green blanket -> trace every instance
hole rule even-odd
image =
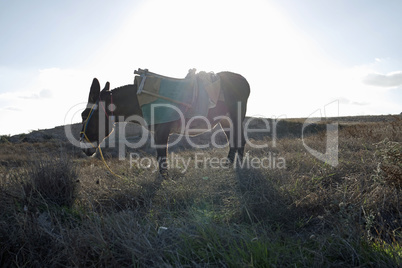
[[[207,116],[209,105],[209,97],[204,86],[198,86],[196,77],[185,79],[176,79],[164,78],[156,76],[146,76],[145,82],[142,89],[140,87],[143,76],[135,76],[135,82],[139,89],[138,98],[142,111],[144,120],[150,125],[171,122],[180,119],[181,117],[190,118],[194,116]]]

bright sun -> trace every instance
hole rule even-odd
[[[270,6],[264,1],[255,0],[247,1],[186,1],[182,0],[164,1],[146,1],[131,17],[113,39],[112,45],[108,47],[109,53],[103,53],[103,58],[113,54],[113,59],[106,59],[112,62],[127,63],[128,59],[132,59],[131,66],[148,67],[174,75],[182,76],[190,67],[211,71],[227,70],[238,71],[247,67],[264,64],[263,60],[269,61],[271,66],[282,62],[281,56],[285,50],[291,50],[289,46],[293,41],[294,36],[289,33],[289,26],[286,21],[275,8]]]
[[[313,45],[300,34],[291,22],[272,4],[262,0],[236,1],[193,1],[175,0],[169,1],[155,0],[145,2],[138,8],[115,36],[110,37],[110,44],[99,56],[100,61],[97,65],[102,69],[101,73],[115,86],[131,82],[133,69],[147,68],[154,72],[175,77],[184,77],[190,68],[207,71],[232,71],[244,75],[250,82],[252,89],[250,100],[249,115],[259,115],[271,116],[272,112],[264,110],[267,105],[267,100],[272,111],[289,111],[289,107],[276,107],[278,98],[285,99],[290,97],[285,91],[291,89],[294,95],[289,104],[294,106],[304,93],[297,89],[302,86],[308,90],[311,82],[322,76],[310,77],[326,68],[321,56],[316,54]]]

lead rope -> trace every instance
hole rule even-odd
[[[115,173],[109,166],[106,162],[103,155],[101,148],[101,143],[99,143],[98,147],[97,147],[99,151],[101,158],[105,166],[110,173],[116,177],[124,181],[129,181],[127,177],[123,177]],[[109,137],[114,131],[114,127],[110,134],[106,137],[105,138],[105,139],[109,138]],[[133,184],[137,186],[139,186],[138,184],[133,181],[132,182]]]
[[[123,180],[127,180],[127,179],[122,177],[111,170],[111,169],[107,164],[104,158],[101,148],[101,143],[99,143],[98,148],[101,158],[104,164],[109,171],[110,173],[119,178]],[[114,129],[113,129],[110,134],[106,137],[105,138],[105,139],[109,137],[114,131]]]
[[[101,158],[104,164],[110,173],[121,180],[128,181],[128,178],[125,178],[119,175],[112,171],[112,170],[106,162],[103,155],[101,148],[101,143],[103,142],[100,142],[97,147],[99,151]],[[90,143],[93,148],[96,148],[94,144],[90,141],[85,132],[86,132],[86,128],[92,115],[97,104],[94,104],[91,108],[90,113],[86,121],[86,123],[84,127],[84,129],[80,134],[84,137],[86,141]],[[110,136],[114,131],[114,127],[107,137],[104,138],[104,140],[110,137]],[[138,184],[134,182],[133,181],[134,185],[138,186]],[[107,116],[108,116],[105,110],[104,110]],[[112,111],[112,115],[113,117],[113,113]]]

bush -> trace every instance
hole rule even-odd
[[[78,173],[72,161],[64,157],[42,157],[31,162],[26,169],[26,178],[23,182],[24,195],[27,199],[28,203],[39,199],[46,202],[60,206],[64,206],[71,207],[73,204],[77,196],[77,183]]]
[[[0,138],[0,144],[5,143],[9,143],[10,136],[8,135],[1,135]]]
[[[398,189],[402,189],[402,144],[399,142],[394,142],[386,139],[376,144],[376,155],[379,162],[377,168],[377,178],[386,182],[394,186]]]

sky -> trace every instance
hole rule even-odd
[[[0,0],[0,135],[17,134],[81,121],[80,114],[85,107],[92,79],[97,76],[103,86],[108,80],[113,88],[132,83],[135,69],[146,68],[154,72],[173,77],[184,77],[191,67],[201,71],[232,71],[243,75],[250,83],[251,93],[248,103],[247,116],[278,118],[305,118],[312,115],[325,117],[340,116],[394,114],[402,113],[402,1],[344,0],[331,1],[309,0],[169,0],[132,1],[82,0],[60,1],[46,0],[28,1]]]

